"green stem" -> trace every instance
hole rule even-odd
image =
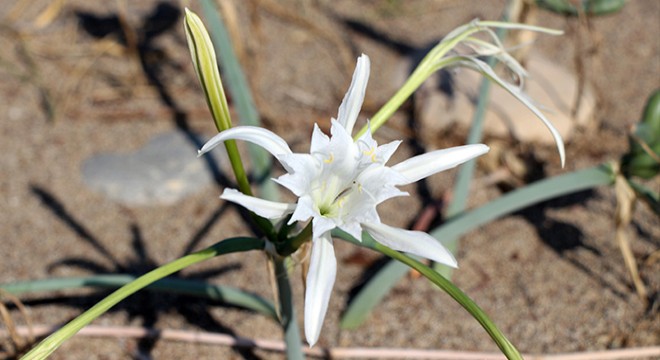
[[[301,344],[301,340],[294,307],[292,293],[288,277],[286,266],[284,262],[284,258],[277,257],[273,257],[278,294],[281,313],[281,322],[284,332],[284,337],[286,345],[286,358],[290,360],[304,360]]]
[[[454,62],[451,58],[443,59],[444,56],[459,43],[471,35],[484,29],[480,26],[475,24],[470,24],[464,27],[464,31],[451,38],[442,41],[426,55],[404,84],[395,94],[370,120],[369,126],[373,133],[389,119],[394,113],[410,96],[427,79],[435,72],[446,66],[450,65]],[[367,131],[368,128],[366,124],[353,138],[357,139]]]
[[[224,144],[238,185],[240,191],[247,195],[252,195],[252,191],[244,168],[242,162],[235,140],[227,140]],[[222,129],[218,129],[219,131],[223,131]]]
[[[307,226],[298,234],[291,238],[290,238],[283,242],[281,244],[278,248],[277,251],[279,255],[285,257],[290,255],[296,251],[303,244],[311,239],[312,235],[312,222],[309,222]]]
[[[251,310],[266,315],[273,319],[279,319],[273,304],[257,295],[248,293],[233,287],[216,285],[200,281],[188,279],[164,278],[153,283],[146,287],[145,290],[199,297]],[[116,289],[133,281],[137,278],[132,275],[110,274],[112,275],[98,275],[86,277],[56,278],[18,282],[0,285],[0,289],[15,295],[26,293],[53,291],[58,291],[66,289],[75,289],[88,287]]]
[[[74,319],[59,330],[42,341],[21,359],[26,360],[45,359],[65,341],[85,326],[124,299],[154,282],[189,266],[216,256],[230,253],[261,249],[264,249],[264,241],[259,239],[243,237],[225,239],[208,248],[173,261],[149,272],[117,290],[85,312]]]
[[[431,268],[416,260],[404,254],[398,252],[376,242],[364,232],[362,242],[356,240],[349,236],[347,239],[357,245],[369,248],[375,250],[416,270],[444,291],[450,296],[475,318],[494,341],[508,359],[518,359],[522,360],[522,356],[516,348],[505,336],[483,310],[470,298],[450,281]]]

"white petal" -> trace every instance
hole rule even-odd
[[[402,142],[403,141],[397,140],[386,144],[379,146],[376,151],[377,153],[377,157],[382,163],[383,164],[387,163],[387,162]]]
[[[402,141],[393,141],[385,145],[378,146],[376,141],[372,137],[370,124],[368,121],[368,130],[355,142],[362,152],[362,156],[368,155],[368,156],[372,162],[377,162],[384,165],[390,158],[396,150]]]
[[[334,219],[323,216],[315,216],[312,221],[312,225],[313,227],[312,231],[313,233],[313,237],[318,237],[336,228],[337,225]]]
[[[309,154],[297,153],[290,153],[292,154],[281,155],[278,159],[288,172],[294,174],[299,174],[309,178],[310,179],[316,175],[320,170],[321,167],[319,163],[313,156]]]
[[[295,195],[299,197],[308,192],[308,187],[309,183],[305,177],[297,175],[288,174],[284,174],[278,178],[271,178],[271,180],[284,187],[288,189]]]
[[[436,239],[426,233],[418,231],[412,231],[396,228],[380,223],[362,223],[362,227],[378,242],[395,250],[405,252],[416,255],[453,267],[457,267],[457,263],[453,255]]]
[[[331,238],[329,232],[323,236],[313,240],[312,250],[310,262],[310,267],[306,279],[305,307],[304,312],[304,320],[305,336],[311,348],[318,340],[334,283],[336,275],[336,260]]]
[[[275,156],[292,153],[287,143],[280,137],[274,133],[264,128],[249,126],[239,126],[221,132],[209,140],[198,152],[198,156],[201,156],[223,142],[231,139],[248,141],[260,146],[270,153]]]
[[[362,190],[373,197],[373,201],[377,204],[396,196],[405,196],[409,194],[400,190],[393,185],[408,183],[408,178],[404,176],[397,171],[391,168],[379,165],[375,165],[366,169],[358,176],[357,180],[362,186]]]
[[[220,198],[240,205],[262,217],[270,219],[279,219],[284,217],[289,214],[293,213],[296,207],[296,204],[284,203],[270,201],[251,196],[246,195],[234,189],[226,188]]]
[[[312,154],[321,151],[329,145],[330,139],[327,135],[323,133],[315,122],[311,141],[310,152]]]
[[[489,150],[488,146],[481,144],[474,144],[433,151],[416,156],[393,166],[391,168],[397,171],[407,179],[407,182],[398,185],[410,184],[434,174],[454,167],[485,153]]]
[[[370,61],[368,55],[362,54],[358,59],[355,71],[353,75],[351,84],[339,108],[337,119],[346,130],[348,134],[351,134],[361,108],[365,95],[370,69]]]
[[[309,154],[291,153],[293,154],[283,155],[277,158],[288,173],[283,175],[278,178],[272,180],[285,187],[299,197],[309,192],[313,180],[321,170],[321,167],[318,160]]]
[[[331,130],[332,136],[325,155],[323,169],[325,175],[332,175],[350,182],[355,176],[358,170],[357,165],[358,158],[357,157],[358,149],[349,133],[336,121],[332,121]]]
[[[296,221],[305,221],[312,217],[320,216],[319,212],[314,210],[313,203],[312,199],[308,196],[303,196],[298,199],[298,202],[296,208],[291,217],[289,221],[289,225],[292,224]]]
[[[359,223],[355,222],[349,222],[351,223],[346,223],[341,226],[339,228],[349,234],[357,240],[360,241],[362,240],[362,229]]]
[[[528,108],[541,120],[551,133],[555,141],[557,149],[559,153],[562,167],[565,165],[565,151],[563,141],[558,131],[553,125],[536,106],[533,104],[521,90],[501,79],[487,63],[476,58],[470,57],[465,57],[465,61],[461,63],[478,71],[491,80],[495,82],[521,102]]]

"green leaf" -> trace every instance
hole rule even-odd
[[[636,124],[634,132],[629,135],[629,151],[621,159],[621,168],[626,177],[637,176],[646,179],[650,179],[656,176],[660,173],[660,163],[657,158],[660,158],[660,90],[656,90],[649,96],[640,122]]]
[[[208,248],[183,257],[155,269],[131,282],[117,290],[54,333],[42,341],[22,358],[23,360],[45,359],[65,341],[74,335],[85,326],[124,299],[151,284],[184,268],[216,256],[237,252],[264,249],[264,240],[244,237],[225,239]]]
[[[222,302],[228,305],[236,306],[263,314],[273,319],[278,320],[277,314],[271,302],[255,294],[248,293],[236,288],[210,284],[202,281],[172,278],[164,278],[147,286],[145,290],[168,293],[194,296]],[[112,274],[113,275],[101,275],[85,277],[57,278],[18,282],[0,285],[0,289],[16,295],[27,293],[83,288],[87,287],[112,289],[121,287],[135,280],[136,276]]]
[[[609,185],[613,183],[613,176],[610,168],[606,165],[598,166],[542,180],[520,189],[511,192],[481,207],[457,216],[448,222],[433,230],[430,234],[441,241],[445,239],[454,239],[480,226],[507,214],[523,209],[539,202],[602,185]],[[360,291],[350,303],[341,321],[341,325],[350,328],[359,326],[366,318],[375,305],[379,303],[390,290],[406,273],[408,269],[405,265],[394,262],[390,262],[374,276],[379,280],[373,283],[369,281]],[[340,232],[336,235],[344,238]]]
[[[271,259],[274,263],[275,275],[277,285],[279,302],[281,309],[281,322],[284,332],[284,340],[286,344],[286,358],[290,360],[304,360],[301,344],[301,339],[294,306],[292,292],[288,276],[287,268],[283,258]]]
[[[625,0],[583,0],[579,1],[567,0],[535,0],[538,6],[557,13],[568,15],[576,16],[581,12],[591,15],[603,15],[619,11],[625,4]],[[578,2],[580,9],[575,6]]]

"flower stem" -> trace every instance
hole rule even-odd
[[[446,66],[450,65],[455,62],[450,58],[442,59],[447,53],[462,41],[471,35],[483,29],[478,23],[472,23],[463,27],[461,32],[459,32],[453,36],[444,39],[426,55],[404,84],[382,108],[372,117],[368,126],[366,124],[353,138],[357,139],[365,133],[369,126],[373,133],[388,120],[394,113],[410,96],[427,79],[435,72]]]
[[[310,222],[299,234],[280,243],[281,245],[277,247],[277,251],[280,256],[284,257],[288,256],[292,254],[301,246],[306,242],[310,240],[312,236],[312,223]]]
[[[508,359],[518,359],[522,360],[522,356],[512,343],[503,334],[483,310],[471,299],[450,281],[431,268],[425,265],[412,257],[391,249],[373,240],[367,233],[363,233],[361,242],[345,233],[340,236],[344,239],[357,245],[375,250],[404,264],[416,270],[448,294],[476,319],[495,342],[496,344]]]
[[[373,242],[373,248],[378,251],[413,268],[443,290],[457,302],[476,319],[495,342],[507,359],[523,359],[516,347],[509,341],[488,316],[476,303],[450,281],[431,268],[408,256],[393,250],[383,245]]]

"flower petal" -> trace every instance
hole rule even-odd
[[[288,173],[284,174],[278,178],[273,180],[280,185],[285,187],[299,197],[306,193],[309,193],[313,181],[317,175],[322,170],[318,160],[309,154],[291,153],[293,154],[283,155],[277,158]]]
[[[396,228],[380,223],[362,223],[362,228],[366,231],[378,242],[395,250],[413,254],[453,267],[457,267],[457,263],[454,257],[438,240],[423,232],[417,231],[412,231]]]
[[[361,152],[361,156],[369,158],[370,162],[384,165],[390,158],[402,142],[398,140],[379,146],[372,136],[370,124],[368,121],[368,130],[359,138],[355,142]]]
[[[362,54],[358,59],[355,71],[353,75],[351,84],[339,108],[337,119],[346,130],[348,134],[351,134],[361,108],[365,95],[370,69],[370,61],[368,55]]]
[[[330,142],[330,138],[320,129],[315,122],[312,136],[310,148],[310,154],[313,154],[317,152],[322,151],[328,146]]]
[[[471,145],[467,145],[434,151],[413,157],[391,167],[393,169],[397,171],[407,179],[407,182],[398,184],[399,185],[410,184],[434,174],[454,167],[485,153],[489,150],[488,146],[481,144],[475,144]]]
[[[312,220],[312,231],[313,237],[318,237],[324,234],[329,232],[337,227],[335,219],[323,216],[317,215]]]
[[[249,126],[239,126],[221,132],[209,140],[198,152],[198,157],[211,150],[218,145],[227,140],[242,140],[250,142],[260,146],[276,157],[280,155],[292,153],[286,141],[274,133],[264,128]]]
[[[362,187],[361,189],[364,194],[370,196],[375,205],[376,205],[388,199],[399,196],[407,196],[408,192],[403,192],[398,189],[394,185],[407,183],[407,178],[391,168],[380,166],[373,166],[366,169],[358,176],[357,181]]]
[[[379,146],[376,150],[376,156],[382,164],[386,163],[397,149],[402,142],[403,141],[398,140]]]
[[[313,240],[310,264],[306,279],[304,320],[305,336],[311,348],[318,340],[336,276],[336,260],[331,238],[329,232],[322,236]]]
[[[270,219],[279,219],[284,217],[289,214],[293,213],[296,208],[296,204],[284,203],[270,201],[251,196],[246,195],[234,189],[226,188],[220,198],[240,205],[262,217]]]
[[[323,160],[324,163],[322,176],[327,177],[331,175],[349,182],[356,176],[358,161],[357,155],[358,149],[349,133],[336,121],[332,121],[331,130],[332,135]]]
[[[550,121],[545,116],[528,98],[521,90],[501,79],[487,63],[474,57],[464,57],[464,61],[460,63],[479,72],[490,80],[495,82],[522,103],[539,118],[550,132],[554,139],[560,156],[561,166],[564,167],[565,163],[565,149],[563,141],[558,131]]]
[[[313,203],[312,199],[307,195],[299,197],[296,208],[292,216],[289,221],[289,225],[294,223],[296,221],[305,221],[312,217],[320,216],[317,211],[314,210]]]
[[[362,241],[362,229],[359,223],[352,221],[347,223],[346,223],[341,226],[339,226],[339,228],[349,234],[353,237],[359,241]]]

